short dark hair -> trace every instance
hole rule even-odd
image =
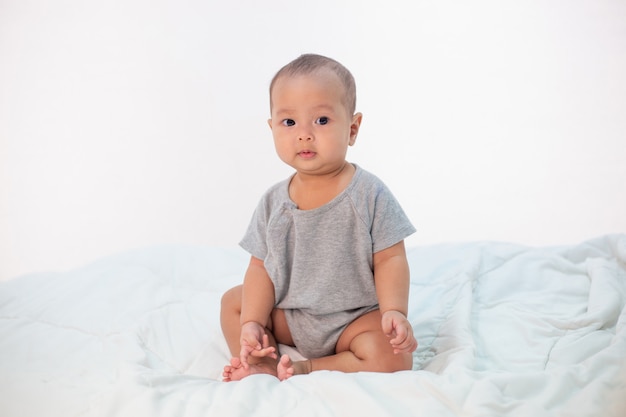
[[[350,115],[353,115],[356,109],[356,86],[354,78],[348,69],[336,60],[321,55],[313,54],[304,54],[284,66],[276,73],[271,82],[269,91],[270,93],[270,107],[273,88],[277,80],[282,77],[287,76],[309,75],[323,69],[329,69],[338,76],[345,90],[345,94],[344,103]]]

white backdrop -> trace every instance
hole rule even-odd
[[[269,115],[267,91],[270,78],[279,67],[305,51],[334,56],[352,70],[358,83],[358,110],[365,114],[361,133],[348,158],[381,177],[397,196],[418,229],[407,245],[474,240],[501,240],[536,245],[575,243],[605,233],[626,232],[626,2],[605,0],[511,1],[404,1],[320,0],[314,2],[174,0],[0,0],[0,280],[35,271],[68,269],[119,251],[164,243],[236,246],[263,190],[291,173],[276,157],[266,120]]]

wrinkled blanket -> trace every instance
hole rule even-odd
[[[271,376],[257,375],[238,382],[221,383],[221,370],[230,358],[219,325],[219,303],[222,292],[241,282],[249,257],[239,248],[221,249],[193,246],[162,246],[124,253],[69,272],[29,275],[0,284],[0,417],[107,416],[350,416],[357,415],[396,416],[626,416],[626,235],[608,235],[576,245],[536,248],[497,242],[482,242],[414,247],[407,250],[411,271],[410,319],[419,342],[412,371],[389,374],[321,371],[280,382]]]

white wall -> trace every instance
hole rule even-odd
[[[163,243],[180,243],[225,246],[236,245],[263,190],[291,172],[275,157],[269,129],[267,86],[272,75],[281,65],[307,51],[336,57],[352,70],[358,82],[358,109],[364,113],[362,131],[348,158],[379,175],[393,190],[419,230],[408,245],[467,240],[503,240],[535,245],[575,243],[604,233],[626,232],[626,2],[605,0],[513,1],[399,1],[391,2],[319,0],[314,2],[173,0],[0,0],[0,280],[35,271],[70,269],[117,251]]]

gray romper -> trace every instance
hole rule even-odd
[[[413,233],[415,229],[390,191],[377,177],[355,165],[356,171],[348,187],[330,202],[318,208],[310,210],[299,210],[288,194],[290,178],[275,185],[265,193],[256,209],[247,231],[240,245],[253,256],[262,260],[275,289],[275,307],[285,310],[287,322],[297,350],[307,358],[327,356],[335,353],[335,346],[344,329],[355,319],[378,308],[378,304],[373,277],[373,254],[394,245]]]

